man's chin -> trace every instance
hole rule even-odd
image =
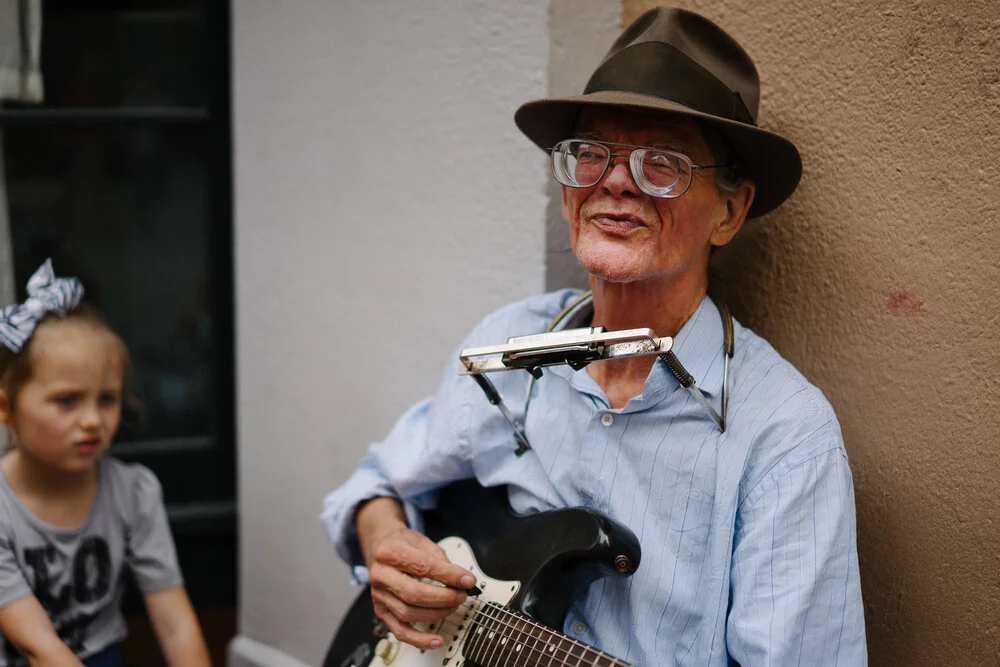
[[[592,257],[585,254],[577,256],[578,262],[590,275],[606,282],[615,283],[629,283],[641,280],[645,277],[634,265],[633,258],[627,258],[604,255]]]

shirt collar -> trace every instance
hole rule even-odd
[[[707,395],[716,396],[721,392],[724,372],[724,329],[720,314],[713,301],[706,295],[692,315],[673,339],[672,350],[686,370],[694,377],[696,385]],[[557,329],[588,326],[593,312],[591,300],[587,299],[574,307]],[[567,379],[575,374],[568,366],[556,366],[548,369]],[[667,367],[658,365],[654,372],[661,371],[674,382]]]
[[[725,362],[723,346],[725,340],[723,323],[718,309],[713,301],[706,295],[695,311],[674,338],[672,350],[686,370],[694,377],[696,385],[705,393],[714,396],[721,393]]]

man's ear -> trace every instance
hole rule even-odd
[[[723,201],[726,208],[725,218],[716,227],[709,238],[712,246],[722,246],[728,244],[744,224],[755,195],[755,186],[753,182],[745,180],[734,193],[723,195]]]

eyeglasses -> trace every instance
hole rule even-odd
[[[550,150],[552,171],[557,181],[569,187],[582,188],[595,186],[615,164],[611,158],[627,157],[632,177],[641,191],[651,196],[661,198],[678,198],[690,188],[694,171],[706,169],[732,168],[736,165],[695,165],[688,156],[676,152],[647,147],[605,143],[591,140],[571,139],[560,142]],[[621,153],[612,152],[611,145],[631,150]]]

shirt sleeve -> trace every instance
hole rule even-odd
[[[731,657],[742,666],[769,665],[855,666],[868,664],[857,552],[855,505],[852,477],[838,431],[827,434],[829,445],[812,449],[816,453],[805,460],[787,465],[780,463],[749,493],[737,515],[731,581],[732,602],[727,622],[727,644]]]
[[[4,526],[0,525],[0,609],[24,597],[33,593],[29,584],[19,564],[14,544],[7,534],[2,530]]]
[[[360,503],[375,497],[393,497],[401,500],[410,527],[419,531],[423,529],[421,511],[435,507],[438,490],[449,483],[474,477],[473,461],[482,448],[483,424],[478,421],[483,409],[494,419],[502,419],[486,399],[473,379],[457,373],[460,351],[465,348],[494,344],[511,336],[542,331],[553,316],[581,293],[577,290],[563,290],[505,306],[485,317],[453,351],[444,365],[438,386],[433,396],[415,404],[400,417],[384,440],[371,446],[366,457],[346,482],[326,496],[320,518],[337,552],[353,569],[354,581],[366,581],[367,577],[354,525],[355,512]],[[504,381],[516,383],[515,374],[500,374],[493,382],[504,393]],[[506,395],[524,391],[523,384],[518,386]]]
[[[456,367],[458,357],[456,352],[447,365],[435,397],[420,401],[401,416],[385,439],[371,446],[366,457],[350,477],[324,499],[321,519],[338,555],[351,567],[354,582],[367,582],[367,574],[357,537],[354,518],[357,507],[366,500],[377,497],[392,497],[401,500],[410,528],[422,531],[421,510],[433,508],[437,490],[450,482],[474,476],[468,458],[468,412],[469,390],[477,388],[468,378],[457,376]]]
[[[141,592],[146,594],[184,585],[163,501],[161,485],[153,473],[143,466],[134,465],[135,475],[132,485],[130,498],[133,509],[128,531],[126,557],[129,568]]]

